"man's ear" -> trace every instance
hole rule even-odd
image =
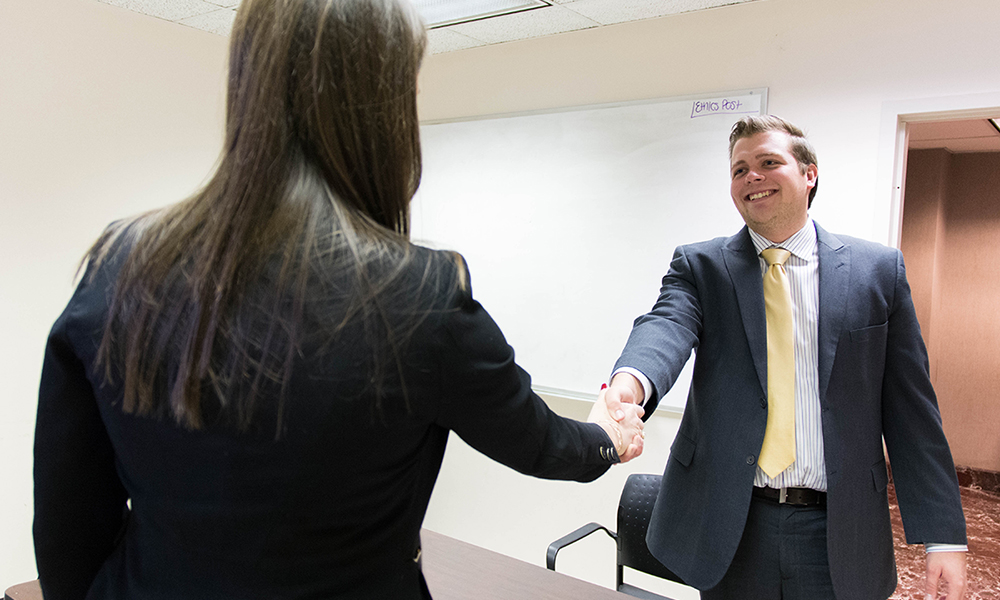
[[[805,174],[807,181],[807,185],[810,189],[815,186],[818,178],[818,166],[814,164],[810,164],[805,170]]]

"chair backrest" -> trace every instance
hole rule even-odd
[[[621,584],[621,567],[626,566],[667,580],[683,583],[681,579],[663,565],[651,555],[646,544],[646,535],[654,503],[659,492],[662,476],[657,474],[630,474],[626,481],[619,504],[617,521],[619,584]]]

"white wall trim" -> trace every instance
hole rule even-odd
[[[993,92],[891,101],[883,102],[880,128],[876,198],[889,198],[886,211],[876,211],[873,232],[884,232],[886,236],[884,243],[895,248],[899,248],[902,224],[903,198],[903,186],[905,181],[908,140],[907,124],[913,122],[960,120],[1000,116],[1000,91]]]

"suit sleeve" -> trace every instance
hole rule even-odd
[[[91,384],[87,377],[84,365],[75,352],[68,331],[74,306],[73,301],[53,327],[46,348],[39,395],[34,445],[34,513],[33,531],[36,559],[40,582],[46,600],[56,600],[84,598],[98,570],[114,548],[126,516],[126,493],[116,471],[112,446],[101,419]]]
[[[897,252],[894,299],[888,321],[886,359],[882,389],[883,433],[890,460],[895,486],[908,543],[939,543],[966,544],[966,532],[955,468],[943,429],[935,394],[930,381],[927,353],[922,339],[905,273],[902,255]]]
[[[637,369],[649,379],[654,388],[652,397],[645,400],[646,419],[652,414],[661,398],[671,389],[684,365],[697,345],[702,325],[702,311],[697,286],[686,250],[683,246],[676,249],[667,274],[663,277],[659,295],[651,311],[636,319],[624,349],[612,371],[625,367]]]
[[[572,420],[555,414],[532,390],[530,376],[514,362],[514,354],[497,325],[480,304],[466,294],[448,314],[439,339],[441,400],[436,418],[437,423],[454,431],[472,447],[493,459],[524,474],[549,479],[590,481],[598,477],[619,460],[611,440],[599,425]]]

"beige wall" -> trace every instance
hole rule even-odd
[[[819,152],[822,184],[811,214],[828,229],[885,243],[893,238],[890,189],[878,187],[881,173],[893,170],[892,134],[887,153],[881,132],[895,130],[896,115],[886,116],[887,108],[935,106],[934,110],[956,109],[961,104],[935,98],[1000,92],[1000,46],[992,25],[1000,16],[1000,4],[992,0],[962,0],[945,4],[932,0],[763,0],[719,9],[435,56],[428,60],[422,74],[421,110],[425,119],[443,119],[761,87],[769,87],[769,110],[805,127]],[[535,563],[542,561],[538,545],[515,547],[493,535],[494,523],[477,525],[471,517],[460,527],[461,535]],[[478,493],[491,499],[490,506],[521,505],[520,488],[490,487]],[[435,496],[450,494],[461,494],[458,484],[444,476]],[[956,439],[958,422],[944,406],[947,435]],[[530,533],[530,526],[513,520],[507,530],[511,536]],[[621,248],[622,258],[642,250],[641,240],[634,248]],[[697,202],[698,198],[664,198],[664,202]],[[643,470],[658,470],[660,462]]]
[[[0,301],[0,381],[4,381],[0,411],[0,505],[0,588],[35,576],[30,530],[32,510],[31,450],[37,390],[46,334],[72,292],[75,267],[90,243],[110,220],[176,200],[194,190],[210,171],[221,146],[226,39],[89,0],[0,0]]]
[[[31,505],[30,448],[44,335],[69,296],[75,263],[106,222],[119,216],[175,200],[193,190],[209,172],[221,140],[225,39],[88,0],[0,0],[0,272],[0,374],[4,383],[0,439],[0,532],[0,585],[34,577],[30,532]],[[421,111],[423,118],[435,119],[769,86],[771,110],[806,126],[820,151],[823,184],[813,214],[829,229],[885,241],[889,200],[876,191],[883,103],[913,99],[999,91],[995,24],[1000,18],[1000,4],[994,0],[881,0],[764,0],[730,7],[428,57],[422,78]],[[524,508],[503,516],[507,526],[495,534],[496,513],[471,503],[449,503],[447,511],[431,506],[436,527],[539,564],[544,551],[531,534],[539,520],[532,506],[559,506],[568,525],[592,520],[590,503],[577,510],[571,497],[592,498],[590,488],[576,486],[562,496],[548,496],[559,484],[519,484],[524,478],[473,479],[491,507],[515,506]],[[462,491],[470,468],[457,450],[449,453],[435,503]],[[659,470],[672,432],[664,425],[662,448],[636,469]],[[665,198],[664,202],[696,202],[697,198]],[[642,248],[622,248],[622,260]]]
[[[908,159],[902,243],[909,278],[929,350],[932,373],[946,431],[957,464],[1000,472],[1000,404],[997,392],[1000,387],[1000,229],[1000,153],[951,154],[943,150],[913,150]]]
[[[935,0],[763,0],[723,8],[433,56],[427,61],[422,76],[422,115],[429,120],[753,88],[769,87],[769,110],[804,126],[819,150],[822,186],[812,213],[829,229],[887,242],[889,201],[876,187],[878,168],[893,168],[878,163],[883,104],[912,99],[1000,91],[1000,45],[992,23],[1000,14],[1000,4],[992,0],[960,0],[945,4]]]
[[[945,221],[944,214],[951,154],[943,149],[910,151],[908,157],[902,230],[900,249],[903,253],[917,316],[926,347],[933,358],[937,352],[933,315],[937,307],[939,286],[935,285],[939,262],[940,250],[943,244]],[[937,372],[937,362],[931,359],[932,382]]]

